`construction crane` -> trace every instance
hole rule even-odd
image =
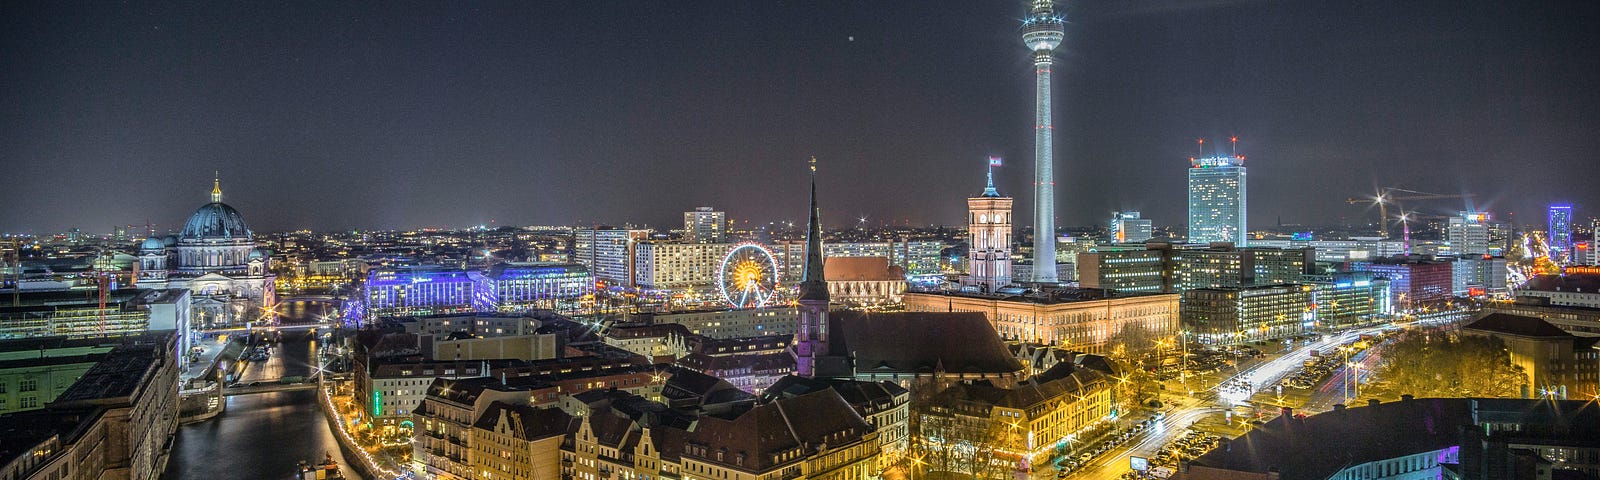
[[[1380,218],[1379,225],[1381,235],[1385,238],[1389,237],[1388,225],[1389,219],[1387,212],[1389,204],[1394,204],[1398,206],[1401,201],[1453,199],[1461,199],[1474,198],[1475,194],[1439,194],[1392,187],[1380,187],[1373,198],[1347,198],[1347,204],[1376,204],[1380,211]],[[1407,195],[1398,195],[1397,192],[1402,193]]]

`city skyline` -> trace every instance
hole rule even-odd
[[[1600,2],[1273,2],[1265,0],[1011,0],[1007,2],[402,2],[153,4],[26,0],[0,3],[0,214],[0,478],[255,478],[340,479],[1180,480],[1342,478],[1600,478],[1600,202],[1600,29]]]
[[[230,199],[264,231],[609,223],[668,224],[693,206],[714,206],[738,221],[801,220],[785,206],[804,196],[800,162],[813,155],[831,165],[821,195],[847,200],[828,223],[960,224],[975,160],[994,154],[1014,160],[995,173],[1001,191],[1028,192],[1032,103],[1029,54],[1015,39],[1026,4],[919,4],[917,21],[890,20],[904,5],[808,6],[699,5],[661,13],[636,4],[359,12],[360,8],[282,9],[236,6],[199,12],[144,6],[7,5],[0,53],[8,129],[0,138],[8,174],[0,182],[0,232],[41,234],[149,222],[172,227],[202,201],[208,177],[219,169]],[[1059,4],[1070,25],[1056,58],[1057,169],[1082,174],[1057,177],[1057,225],[1096,225],[1112,211],[1139,210],[1158,225],[1183,224],[1183,171],[1197,136],[1219,141],[1236,134],[1251,160],[1254,229],[1276,223],[1364,223],[1372,214],[1342,201],[1383,186],[1478,194],[1477,201],[1420,206],[1441,213],[1471,208],[1515,212],[1518,223],[1536,224],[1548,202],[1573,203],[1581,220],[1598,201],[1590,188],[1599,96],[1594,90],[1597,35],[1580,27],[1600,15],[1595,6],[1573,2],[1534,8],[1502,8],[1489,2],[1379,5],[1364,9],[1231,2],[1118,4],[1072,1]],[[118,48],[77,49],[74,42],[123,45]],[[747,26],[716,21],[733,15],[752,18]],[[597,25],[638,35],[599,36]],[[1032,218],[1030,193],[1015,214]]]

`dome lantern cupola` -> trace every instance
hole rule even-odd
[[[219,172],[214,175],[214,185],[211,194],[211,203],[221,203],[222,193],[220,186],[220,175]]]

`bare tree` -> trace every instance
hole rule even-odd
[[[1525,372],[1520,366],[1512,364],[1503,342],[1498,338],[1433,332],[1411,332],[1386,347],[1383,353],[1385,359],[1378,368],[1379,376],[1392,384],[1396,393],[1407,393],[1420,397],[1477,397],[1508,398],[1521,397],[1528,384]]]

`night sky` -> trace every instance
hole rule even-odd
[[[215,2],[189,3],[0,1],[0,231],[47,234],[73,227],[104,233],[114,224],[178,224],[207,199],[213,170],[220,170],[226,197],[258,231],[477,225],[673,223],[696,205],[714,205],[739,221],[804,220],[806,157],[818,156],[825,221],[835,227],[855,223],[961,224],[967,196],[980,192],[986,155],[1007,158],[997,175],[1002,192],[1017,197],[1019,219],[1031,215],[1033,71],[1016,29],[1026,10],[1023,1],[901,2],[659,2]],[[1057,199],[1060,225],[1100,223],[1115,209],[1137,209],[1160,225],[1184,223],[1185,168],[1199,136],[1218,141],[1236,134],[1248,164],[1251,227],[1286,223],[1334,224],[1364,217],[1343,199],[1386,185],[1436,192],[1475,192],[1478,207],[1541,223],[1546,202],[1575,202],[1581,219],[1600,211],[1600,2],[1100,0],[1061,3],[1071,23],[1056,65]],[[1441,212],[1465,206],[1456,201],[1419,205]]]

